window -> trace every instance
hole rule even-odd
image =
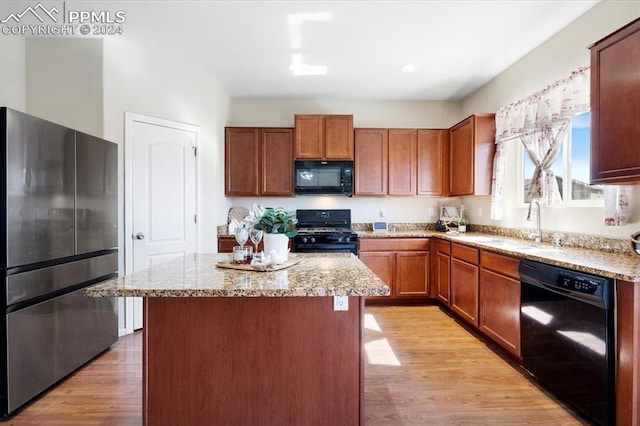
[[[590,163],[590,111],[574,117],[566,138],[562,145],[557,159],[552,168],[556,176],[560,193],[565,204],[584,204],[584,200],[603,200],[603,185],[589,185]],[[531,201],[527,194],[530,183],[534,170],[534,165],[526,151],[521,147],[523,163],[523,200],[526,204]]]

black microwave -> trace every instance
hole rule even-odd
[[[351,196],[353,193],[353,161],[295,161],[295,195],[319,195],[326,194]]]

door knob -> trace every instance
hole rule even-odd
[[[145,237],[143,233],[142,232],[138,232],[135,236],[136,239],[139,240],[143,240]]]

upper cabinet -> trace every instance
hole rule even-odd
[[[608,184],[634,182],[640,182],[640,60],[640,18],[591,46],[591,183],[604,183]]]
[[[293,128],[257,128],[227,127],[225,131],[225,195],[230,196],[293,196]]]
[[[449,134],[448,130],[438,129],[425,129],[417,131],[417,195],[442,196],[447,196],[449,189]]]
[[[354,195],[373,195],[382,196],[387,194],[388,152],[388,133],[387,129],[355,129],[355,157],[354,166],[355,172]]]
[[[354,142],[353,115],[307,115],[295,114],[295,159],[336,160],[354,160]]]
[[[388,129],[388,141],[389,145],[388,154],[388,191],[389,195],[416,195],[417,158],[417,131],[409,129]]]
[[[450,163],[449,167],[450,189],[450,196],[479,195],[489,195],[491,190],[492,170],[495,151],[495,114],[474,114],[456,125],[450,129]]]
[[[443,174],[449,169],[446,164],[448,157],[447,143],[448,139],[448,130],[382,129],[355,129],[355,195],[379,196],[390,195],[406,196],[417,195],[428,195],[435,196],[446,195],[448,179]]]
[[[417,135],[415,130],[407,129],[355,129],[355,162],[354,166],[356,178],[354,191],[354,195],[374,195],[378,196],[391,195],[416,195],[416,149]]]

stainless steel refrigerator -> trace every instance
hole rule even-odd
[[[101,139],[4,107],[0,111],[0,123],[2,146],[0,164],[4,169],[0,211],[5,212],[0,233],[1,243],[0,268],[3,274],[5,291],[0,292],[5,310],[0,335],[4,347],[1,352],[0,402],[4,417],[12,413],[36,396],[105,350],[118,339],[117,306],[114,298],[87,298],[83,293],[84,287],[117,276],[117,145]]]

